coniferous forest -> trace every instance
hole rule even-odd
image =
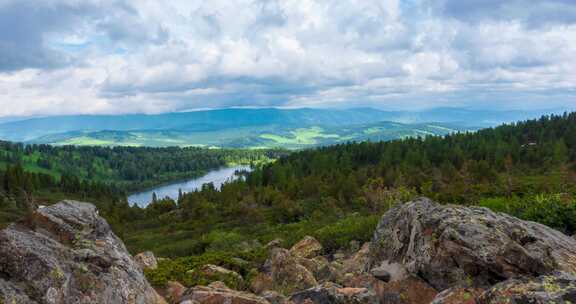
[[[86,148],[34,146],[4,143],[2,156],[3,163],[17,163],[5,167],[2,175],[3,195],[0,206],[5,221],[24,214],[30,204],[43,204],[42,195],[55,199],[69,197],[95,201],[114,228],[133,253],[151,249],[160,256],[173,258],[162,263],[160,268],[147,274],[154,284],[162,284],[172,279],[194,285],[181,270],[208,262],[226,266],[247,275],[249,270],[231,258],[240,256],[249,261],[263,259],[262,244],[279,237],[289,246],[306,235],[314,235],[331,252],[348,247],[351,240],[368,241],[381,215],[394,205],[419,196],[426,196],[444,203],[482,206],[527,220],[539,222],[571,235],[576,232],[576,207],[574,198],[576,177],[576,112],[511,124],[470,133],[461,133],[440,137],[413,138],[379,143],[351,143],[302,151],[286,155],[281,151],[213,151],[194,148]],[[129,206],[125,199],[127,190],[181,174],[200,171],[233,162],[258,162],[280,156],[277,161],[258,167],[242,179],[225,184],[220,191],[209,183],[199,191],[181,195],[178,200],[160,199],[145,208]]]

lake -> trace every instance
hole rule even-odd
[[[236,166],[232,167],[222,168],[213,170],[204,176],[184,181],[177,182],[156,187],[156,188],[133,194],[128,197],[128,201],[131,205],[136,204],[142,207],[144,207],[151,203],[153,194],[155,192],[159,200],[168,197],[175,200],[178,199],[179,190],[181,189],[183,193],[192,192],[201,188],[203,184],[213,183],[216,188],[220,189],[221,185],[226,182],[237,178],[234,172],[244,170],[251,171],[250,166]]]

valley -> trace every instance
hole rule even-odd
[[[265,149],[285,148],[293,150],[352,142],[388,140],[471,131],[505,122],[534,117],[534,112],[511,112],[469,111],[449,109],[440,109],[418,112],[403,111],[397,112],[365,108],[358,108],[337,110],[317,109],[226,109],[152,115],[66,116],[43,117],[0,122],[0,139],[37,144],[89,146],[168,147],[174,146],[187,147]]]
[[[234,180],[241,177],[253,169],[248,165],[237,165],[239,166],[226,167],[213,169],[207,172],[207,174],[188,180],[173,182],[140,192],[131,194],[127,198],[128,203],[131,205],[137,205],[143,208],[152,203],[159,198],[162,199],[166,198],[177,201],[183,194],[195,191],[198,191],[209,184],[219,191],[223,184]]]
[[[576,304],[576,0],[337,0],[216,0],[0,0],[0,304]]]
[[[434,135],[444,135],[456,132],[472,131],[476,128],[467,129],[447,124],[406,124],[387,122],[370,124],[356,125],[346,125],[339,127],[328,126],[330,127],[311,126],[307,128],[274,126],[254,127],[213,131],[113,131],[75,132],[53,135],[49,135],[33,140],[32,143],[49,144],[59,146],[67,145],[90,146],[128,146],[135,147],[144,146],[153,147],[176,146],[185,147],[189,146],[215,148],[276,149],[276,148],[297,149],[324,146],[356,141],[375,141]]]
[[[110,251],[99,248],[128,248],[117,255],[137,254],[136,261],[154,261],[154,267],[143,266],[146,282],[122,281],[135,290],[141,289],[152,299],[157,291],[174,303],[180,304],[186,297],[203,301],[199,295],[249,299],[256,304],[266,304],[271,291],[275,298],[303,303],[319,294],[334,297],[328,303],[348,303],[358,297],[375,304],[391,296],[402,298],[405,304],[425,304],[446,297],[460,301],[464,299],[509,298],[559,299],[572,290],[570,282],[561,293],[550,291],[549,285],[576,281],[568,274],[572,269],[565,257],[576,251],[576,242],[569,235],[576,233],[576,172],[576,113],[565,113],[467,133],[453,133],[442,136],[412,136],[389,141],[350,143],[291,152],[283,150],[237,150],[193,148],[83,147],[27,146],[4,142],[1,155],[5,170],[1,176],[4,194],[0,200],[0,216],[3,225],[23,218],[17,225],[0,231],[0,240],[18,232],[21,241],[44,249],[45,237],[54,239],[50,243],[66,255],[51,257],[66,265],[61,272],[91,285],[69,285],[71,293],[112,287],[90,283],[109,277],[107,268]],[[248,165],[254,171],[219,185],[199,187],[198,179],[191,183],[189,192],[174,196],[179,191],[173,186],[167,186],[171,196],[158,195],[149,205],[129,204],[125,191],[159,183],[168,172],[172,178],[195,167],[198,177],[225,164]],[[22,244],[0,241],[0,250],[6,252],[12,264],[21,262],[15,250],[31,250],[26,255],[43,265],[44,258]],[[93,257],[77,265],[63,256],[74,256],[77,261],[87,249]],[[39,268],[32,268],[52,286],[59,286],[58,275],[41,276]],[[17,296],[36,296],[7,282]],[[123,270],[138,272],[126,257]],[[536,293],[522,291],[523,283],[542,291]],[[69,246],[61,236],[70,234],[76,239]],[[183,292],[175,298],[170,292],[175,285]],[[482,258],[495,255],[506,257],[495,262]],[[515,263],[514,271],[504,270],[509,260]],[[521,272],[528,283],[513,280]],[[96,205],[67,201],[62,199],[89,201]],[[99,239],[101,233],[108,235],[105,242]],[[532,252],[551,252],[543,257]],[[445,251],[455,257],[445,259]]]

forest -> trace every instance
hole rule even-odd
[[[374,143],[351,143],[291,153],[258,168],[241,179],[224,185],[220,191],[208,184],[198,191],[182,195],[177,201],[166,199],[156,201],[144,209],[129,206],[120,193],[124,187],[112,186],[118,181],[144,182],[156,172],[169,167],[172,172],[186,172],[186,165],[178,163],[178,153],[132,148],[107,149],[85,148],[88,155],[111,153],[102,164],[113,170],[122,167],[105,187],[97,183],[106,176],[82,175],[77,177],[87,197],[97,199],[104,214],[133,253],[150,250],[163,257],[172,258],[164,261],[159,269],[148,273],[149,279],[155,284],[161,285],[170,279],[192,283],[181,270],[207,262],[228,267],[245,275],[250,270],[232,257],[241,257],[249,262],[263,259],[263,244],[280,237],[287,246],[307,235],[315,236],[329,253],[350,247],[351,241],[368,241],[381,215],[392,206],[419,196],[426,196],[443,203],[481,206],[547,225],[571,235],[576,232],[576,207],[574,198],[576,177],[576,113],[567,113],[466,133],[457,133],[445,136],[433,136]],[[67,191],[64,175],[58,183],[36,173],[27,173],[20,167],[9,167],[4,178],[4,185],[11,185],[10,175],[23,175],[29,179],[56,186],[56,191]],[[20,157],[35,155],[40,159],[74,154],[46,147],[27,152],[27,147],[21,147]],[[223,150],[215,159],[207,158],[203,164],[223,163],[243,154]],[[253,155],[254,159],[277,156],[261,150]],[[180,152],[206,156],[207,151],[191,149]],[[131,165],[141,172],[125,175]],[[161,157],[167,157],[165,164],[156,163]],[[4,154],[4,159],[12,154]]]
[[[237,164],[260,165],[286,154],[283,150],[234,150],[191,148],[180,148],[86,147],[67,146],[55,147],[48,145],[25,145],[20,143],[0,142],[0,224],[9,222],[21,216],[27,209],[39,204],[49,204],[62,199],[75,199],[94,202],[111,210],[120,205],[127,209],[126,196],[129,192],[141,190],[167,182],[199,176],[212,169]]]
[[[249,174],[246,179],[227,184],[219,192],[209,185],[200,191],[183,195],[178,201],[159,200],[141,212],[134,212],[122,230],[125,241],[133,252],[152,250],[161,256],[174,258],[149,275],[152,281],[160,285],[169,279],[187,281],[181,271],[203,263],[219,264],[249,275],[249,269],[235,262],[233,256],[255,261],[262,258],[263,245],[278,237],[288,247],[306,235],[313,235],[325,246],[326,254],[349,248],[352,241],[368,241],[380,216],[392,206],[420,196],[426,196],[443,203],[482,206],[527,220],[543,223],[571,235],[576,232],[576,205],[574,200],[576,176],[574,164],[576,157],[576,113],[557,116],[545,116],[540,119],[511,124],[470,133],[462,133],[441,137],[413,138],[381,143],[352,143],[294,153]]]

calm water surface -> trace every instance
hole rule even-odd
[[[153,193],[156,193],[158,199],[168,197],[176,200],[180,189],[185,193],[194,191],[201,188],[203,184],[209,183],[213,183],[218,190],[224,182],[238,178],[233,174],[237,171],[245,170],[249,171],[252,169],[248,166],[236,166],[234,167],[222,168],[211,171],[202,177],[160,186],[159,187],[142,192],[133,194],[128,197],[128,201],[131,205],[136,204],[142,207],[147,206],[152,200]]]

